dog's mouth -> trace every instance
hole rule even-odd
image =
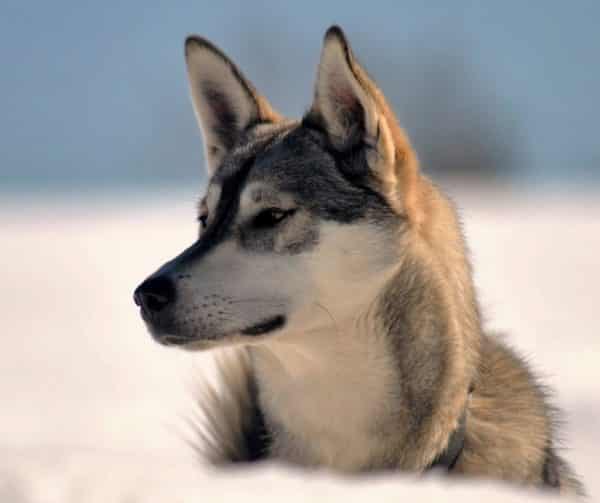
[[[281,328],[285,325],[286,319],[284,315],[278,315],[273,317],[266,319],[256,324],[241,330],[241,335],[254,336],[263,335]]]
[[[224,342],[231,339],[246,340],[265,335],[278,330],[284,327],[286,323],[286,317],[281,314],[264,319],[254,324],[239,330],[230,333],[220,334],[185,335],[174,329],[166,329],[156,325],[146,314],[142,312],[142,317],[145,321],[153,338],[162,345],[169,346],[189,346],[193,348],[202,347],[211,347],[218,346],[221,340]]]

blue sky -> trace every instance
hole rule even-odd
[[[600,113],[600,3],[592,1],[564,2],[466,2],[327,2],[177,2],[129,1],[77,2],[73,1],[36,2],[5,0],[0,18],[0,58],[4,67],[0,81],[0,150],[1,154],[0,182],[6,189],[166,183],[186,183],[201,174],[201,144],[188,99],[182,47],[183,38],[193,31],[213,40],[237,61],[256,86],[284,113],[297,116],[309,105],[323,31],[332,23],[343,25],[357,53],[395,103],[401,122],[414,134],[417,147],[426,151],[430,137],[442,138],[455,119],[469,122],[471,96],[479,118],[501,136],[508,126],[517,151],[511,177],[533,183],[600,180],[600,148],[598,120]],[[428,80],[423,68],[429,57],[437,65],[452,65],[459,59],[461,72],[468,73],[469,88],[461,90],[461,105],[449,109],[453,116],[441,125],[420,122],[415,92]],[[386,89],[386,82],[394,82],[394,90]]]

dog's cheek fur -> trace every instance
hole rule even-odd
[[[310,251],[318,245],[319,239],[319,226],[318,219],[306,211],[300,210],[275,228],[260,230],[253,229],[248,225],[238,231],[238,238],[241,248],[247,252],[263,254],[271,253],[279,255],[294,255]]]
[[[298,257],[302,262],[308,280],[296,299],[298,310],[308,314],[302,314],[301,330],[318,322],[327,324],[330,329],[332,323],[341,323],[367,310],[376,300],[378,292],[390,278],[397,266],[398,255],[396,243],[396,235],[383,227],[379,227],[370,223],[366,219],[350,224],[343,224],[331,221],[320,222],[319,231],[319,242],[314,248]],[[315,309],[327,312],[325,317],[314,315]]]

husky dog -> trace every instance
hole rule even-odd
[[[207,455],[214,463],[252,461],[273,457],[305,466],[324,466],[349,472],[391,469],[420,472],[439,465],[454,474],[485,476],[579,493],[583,490],[567,463],[557,453],[555,410],[548,403],[546,392],[522,360],[498,338],[483,331],[464,241],[455,209],[437,187],[420,172],[416,154],[383,95],[357,61],[340,27],[331,27],[326,34],[317,73],[313,104],[301,121],[288,120],[278,114],[224,54],[209,41],[193,35],[186,40],[185,51],[193,104],[203,135],[209,180],[206,192],[198,207],[199,239],[143,282],[136,290],[134,298],[153,337],[162,344],[196,350],[236,346],[226,359],[220,359],[221,390],[206,389],[200,402],[207,420],[202,441]]]

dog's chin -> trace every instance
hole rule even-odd
[[[282,315],[278,315],[273,317],[265,318],[259,322],[237,331],[224,334],[207,333],[188,335],[172,330],[167,331],[149,322],[146,322],[149,331],[155,341],[164,346],[172,346],[191,351],[202,351],[220,347],[232,346],[246,344],[254,344],[259,342],[270,336],[284,327],[286,323],[286,317]]]

